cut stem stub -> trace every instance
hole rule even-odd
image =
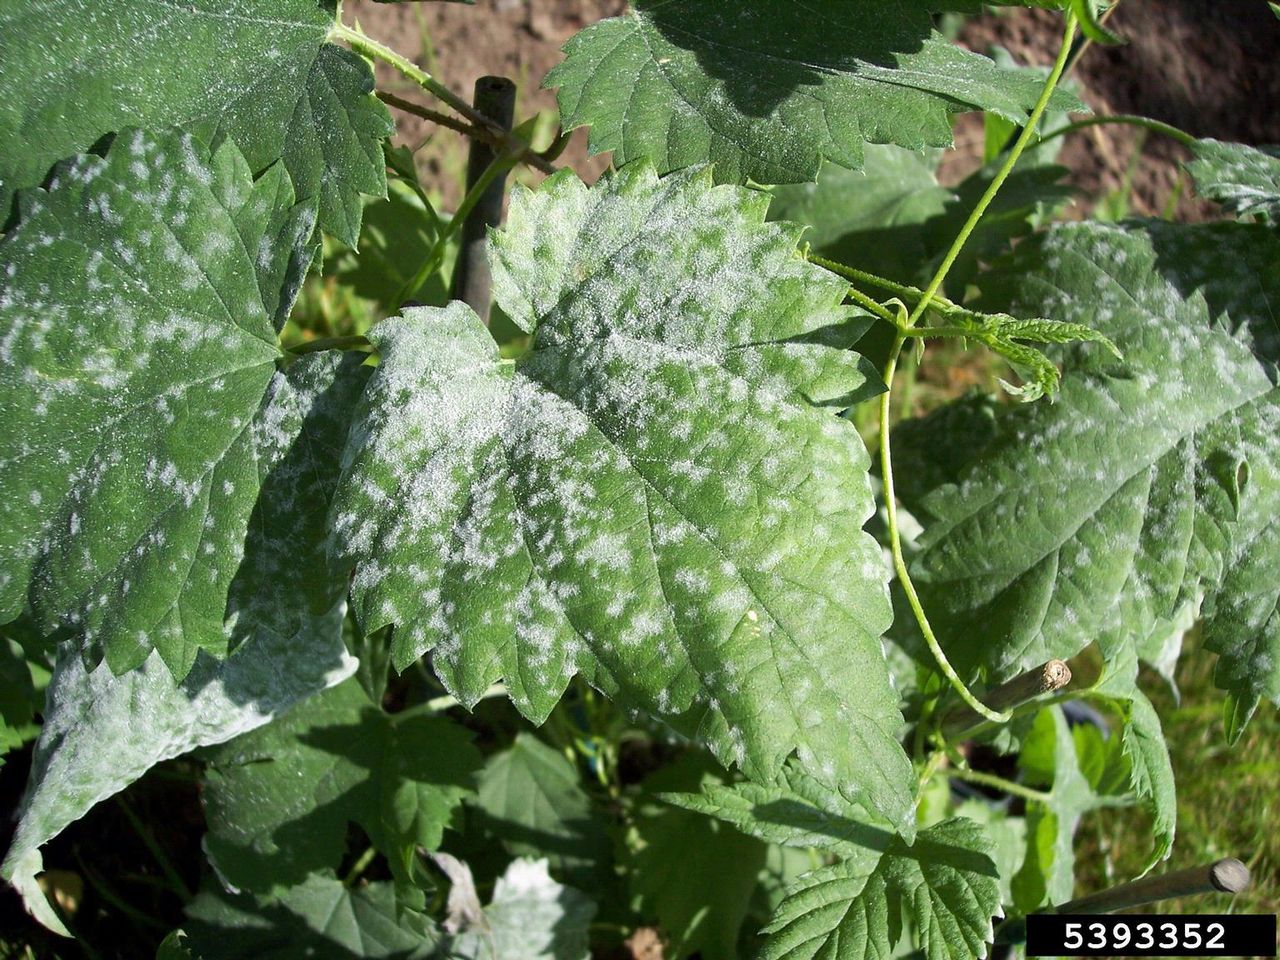
[[[993,710],[1007,712],[1037,697],[1063,688],[1070,682],[1072,674],[1067,663],[1059,659],[1052,659],[1005,682],[985,694],[982,700]],[[939,727],[945,739],[953,740],[970,730],[985,723],[987,719],[966,704],[959,704],[945,715]]]

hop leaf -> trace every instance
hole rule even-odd
[[[415,309],[370,331],[382,357],[353,430],[335,522],[341,555],[357,564],[352,599],[366,630],[395,623],[395,661],[402,666],[428,650],[447,687],[468,704],[500,677],[525,715],[542,720],[576,671],[610,693],[704,739],[722,760],[767,777],[795,750],[818,777],[897,819],[909,815],[912,777],[894,731],[899,714],[878,640],[890,618],[882,557],[861,526],[871,510],[866,451],[851,426],[814,403],[846,404],[872,383],[857,355],[825,345],[846,332],[842,283],[795,256],[796,229],[762,222],[767,197],[732,187],[713,188],[705,172],[657,179],[649,169],[627,168],[592,190],[564,174],[515,200],[509,227],[492,242],[497,302],[518,325],[534,332],[532,352],[513,365],[499,362],[496,345],[468,308]]]
[[[1280,222],[1280,146],[1251,146],[1208,139],[1196,140],[1193,148],[1194,158],[1187,167],[1201,194],[1222,204],[1228,211],[1237,216],[1258,216],[1275,224]]]
[[[1042,82],[1033,73],[1006,69],[946,42],[932,27],[931,12],[949,4],[923,0],[885,4],[875,0],[830,0],[802,5],[785,0],[747,0],[729,5],[719,0],[638,0],[626,16],[596,23],[568,41],[565,61],[549,73],[545,84],[559,87],[559,106],[566,128],[591,125],[591,151],[612,151],[616,163],[648,158],[662,172],[711,161],[720,180],[733,182],[794,183],[815,179],[822,158],[852,169],[861,167],[864,143],[893,143],[910,149],[951,145],[950,114],[964,109],[986,110],[1020,123],[1035,104]],[[1078,107],[1073,96],[1057,94],[1057,108]]]
[[[245,158],[230,141],[211,153],[185,135],[132,132],[117,137],[104,157],[85,154],[59,167],[48,189],[25,192],[21,223],[0,242],[5,284],[0,310],[5,362],[0,371],[0,402],[17,442],[0,462],[0,620],[12,620],[29,602],[41,630],[77,633],[90,659],[103,656],[117,673],[140,665],[155,648],[178,679],[187,673],[200,649],[222,654],[264,616],[279,632],[294,632],[297,597],[275,591],[270,582],[283,566],[324,548],[324,516],[297,517],[301,505],[326,504],[346,419],[317,398],[361,386],[358,367],[303,364],[296,383],[276,371],[282,356],[276,337],[311,260],[315,202],[297,204],[284,169],[277,164],[253,181]],[[319,575],[297,585],[316,613],[332,606],[344,584]],[[315,479],[317,488],[277,486],[281,500],[259,499],[274,468]],[[304,423],[314,416],[332,427],[324,444],[307,450],[292,447]],[[250,550],[250,519],[271,535]],[[305,372],[330,374],[314,391]]]
[[[359,233],[363,193],[385,195],[386,183],[381,142],[394,131],[389,112],[372,94],[372,72],[360,57],[326,42],[334,22],[333,0],[139,0],[109,4],[64,0],[40,5],[8,4],[0,12],[0,84],[7,94],[0,106],[0,223],[8,216],[13,191],[41,183],[53,162],[93,147],[103,136],[134,125],[155,129],[178,125],[210,143],[233,137],[255,173],[282,159],[300,199],[317,200],[321,227],[353,247]]]
[[[1002,915],[997,870],[991,858],[992,844],[982,827],[971,820],[956,817],[922,831],[911,846],[896,838],[882,854],[871,850],[807,874],[794,884],[766,928],[761,960],[804,960],[825,955],[858,960],[885,957],[902,936],[904,910],[908,910],[926,960],[947,960],[959,956],[985,957],[993,934],[992,917]]]
[[[1262,696],[1280,701],[1280,640],[1273,542],[1280,499],[1280,452],[1273,427],[1280,396],[1276,388],[1280,340],[1270,308],[1280,297],[1280,242],[1269,228],[1242,224],[1182,226],[1153,223],[1125,227],[1065,226],[1023,246],[1008,267],[984,279],[986,299],[1012,312],[1093,325],[1124,352],[1121,364],[1089,347],[1069,351],[1060,402],[1003,417],[999,434],[957,477],[922,499],[923,514],[932,515],[914,571],[932,619],[960,668],[1002,679],[1051,657],[1069,657],[1099,635],[1116,635],[1112,643],[1142,645],[1153,635],[1161,636],[1190,609],[1201,608],[1207,646],[1220,654],[1216,682],[1233,694],[1232,711],[1244,718]]]

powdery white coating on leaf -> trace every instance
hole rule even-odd
[[[1195,181],[1197,192],[1220,203],[1229,211],[1238,216],[1260,216],[1274,224],[1280,221],[1280,146],[1251,146],[1208,139],[1197,140],[1193,150],[1195,157],[1188,165],[1188,171]]]
[[[474,915],[478,905],[468,865],[450,857],[449,874],[456,890],[462,887],[466,892],[465,911],[462,900],[455,904],[452,890],[450,896],[451,917],[455,934],[448,942],[449,956],[474,960],[585,960],[589,956],[588,933],[590,922],[596,912],[596,905],[578,890],[557,883],[550,877],[547,859],[516,859],[495,883],[492,900],[476,923],[468,927],[462,924],[463,918]]]
[[[49,925],[44,897],[33,878],[43,867],[38,849],[102,800],[122,790],[156,764],[201,746],[219,743],[264,724],[296,702],[342,680],[356,671],[357,661],[347,654],[340,634],[345,603],[326,614],[308,619],[295,635],[282,635],[263,629],[227,660],[218,661],[202,653],[185,679],[178,683],[155,651],[142,666],[119,677],[104,663],[87,671],[77,649],[63,648],[47,693],[44,721],[16,834],[0,873],[22,893],[32,913]]]
[[[268,471],[279,465],[310,404],[290,387],[290,403],[277,403],[285,382],[274,370],[279,353],[273,324],[291,305],[309,249],[315,205],[295,205],[287,179],[275,168],[255,183],[243,158],[229,142],[212,154],[185,135],[127,131],[117,136],[105,158],[83,155],[58,167],[47,190],[25,192],[22,221],[0,243],[0,404],[15,441],[0,458],[0,619],[13,619],[29,601],[43,630],[70,629],[82,637],[87,656],[103,656],[117,671],[140,665],[155,648],[178,677],[185,673],[199,650],[224,651],[230,642],[223,625],[233,578],[245,552],[247,524]],[[257,255],[258,238],[277,244],[269,257]]]
[[[891,618],[880,554],[860,526],[872,510],[865,449],[849,424],[810,404],[808,396],[843,397],[866,383],[855,354],[823,347],[812,338],[843,323],[842,283],[795,256],[796,227],[762,223],[767,198],[735,188],[713,188],[705,171],[658,180],[649,169],[628,168],[591,190],[565,174],[514,200],[508,228],[491,241],[496,297],[509,316],[535,334],[532,352],[514,365],[500,363],[492,340],[467,307],[412,309],[370,331],[381,357],[350,439],[334,521],[340,555],[356,563],[352,600],[366,630],[396,623],[393,650],[400,667],[432,649],[434,665],[451,692],[471,704],[500,677],[525,715],[541,721],[577,671],[609,693],[704,738],[723,761],[769,777],[794,750],[817,777],[897,819],[909,809],[911,789],[905,757],[892,735],[899,718],[878,639]]]
[[[1037,97],[1042,81],[1032,73],[1000,68],[989,59],[953,46],[932,29],[931,14],[944,4],[919,0],[828,0],[800,5],[789,0],[747,0],[729,5],[718,0],[638,0],[626,16],[602,21],[583,30],[565,45],[566,60],[549,72],[545,85],[559,87],[558,100],[566,128],[591,125],[591,152],[612,151],[617,164],[647,158],[663,173],[710,161],[723,182],[795,183],[815,179],[822,158],[855,169],[861,165],[863,143],[894,143],[911,149],[951,145],[950,113],[968,109],[987,110],[1017,122],[1026,117]],[[1075,99],[1060,93],[1057,106],[1072,108]]]
[[[385,195],[386,183],[381,141],[394,131],[388,110],[372,95],[372,71],[359,56],[325,42],[336,16],[333,3],[322,0],[150,0],[105,4],[84,0],[62,0],[56,3],[9,4],[0,13],[0,87],[11,93],[0,105],[0,220],[8,213],[13,190],[37,185],[54,161],[92,147],[102,136],[133,125],[156,129],[179,125],[208,143],[229,136],[240,146],[255,174],[282,158],[300,198],[317,200],[322,228],[354,246],[361,224],[361,193]]]
[[[1142,644],[1177,620],[1187,603],[1203,599],[1209,647],[1220,651],[1219,682],[1247,696],[1280,696],[1280,672],[1269,652],[1277,648],[1272,618],[1278,589],[1262,572],[1276,552],[1262,542],[1280,496],[1273,412],[1280,346],[1273,305],[1280,302],[1280,246],[1272,230],[1238,223],[1190,227],[1152,223],[1126,226],[1066,225],[1020,250],[1013,264],[983,281],[988,299],[1016,313],[1091,324],[1119,344],[1125,361],[1108,360],[1089,347],[1068,351],[1061,401],[1003,417],[999,434],[953,484],[943,485],[923,502],[936,521],[926,532],[915,572],[934,623],[961,669],[986,668],[994,682],[1051,657],[1067,657],[1102,635],[1124,644]]]

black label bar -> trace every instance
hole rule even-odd
[[[1028,957],[1071,956],[1276,957],[1277,920],[1275,915],[1167,915],[1145,914],[1109,915],[1079,914],[1033,914],[1027,916],[1027,937],[1026,952]]]

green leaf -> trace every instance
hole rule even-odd
[[[955,194],[938,184],[935,176],[937,157],[931,152],[915,152],[888,145],[867,145],[860,170],[849,170],[829,163],[823,167],[816,183],[775,187],[769,213],[770,219],[795,221],[810,227],[802,239],[822,256],[901,282],[914,282],[924,271],[933,252],[925,224],[942,215]]]
[[[1140,644],[1181,617],[1188,604],[1202,602],[1207,647],[1219,653],[1217,683],[1240,697],[1280,699],[1280,624],[1274,526],[1280,505],[1280,450],[1273,427],[1280,395],[1275,386],[1280,339],[1270,307],[1280,298],[1280,246],[1272,230],[1244,224],[1177,226],[1153,222],[1125,227],[1065,226],[1022,246],[1010,264],[983,280],[988,301],[1018,316],[1039,315],[1092,325],[1113,340],[1124,354],[1122,363],[1089,345],[1066,351],[1060,402],[1001,416],[997,435],[957,478],[924,498],[934,522],[926,531],[914,569],[926,607],[956,666],[971,675],[981,667],[996,681],[1054,657],[1070,657],[1103,631],[1118,633],[1125,644]]]
[[[867,146],[862,169],[853,172],[831,164],[824,165],[816,183],[775,187],[769,218],[799,222],[809,227],[803,238],[819,255],[901,283],[923,285],[928,281],[994,175],[995,163],[979,169],[951,189],[942,187],[936,180],[937,159],[936,152],[913,152],[894,146]],[[1058,183],[1066,171],[1060,166],[1044,163],[1018,167],[1005,183],[948,274],[948,287],[961,295],[976,273],[979,262],[993,259],[1007,249],[1011,239],[1028,233],[1038,218],[1057,207],[1071,195],[1070,189]],[[860,284],[865,291],[883,299],[886,293]]]
[[[1000,889],[1000,904],[1013,904],[1012,881],[1020,870],[1027,854],[1027,820],[1022,816],[1011,816],[1005,810],[984,798],[968,800],[954,805],[954,815],[980,823],[992,841],[991,857],[996,866]],[[951,788],[947,785],[948,794]]]
[[[645,157],[663,172],[711,161],[719,181],[794,183],[815,179],[822,158],[854,170],[862,165],[864,143],[892,143],[911,149],[951,145],[950,114],[965,110],[987,110],[1015,121],[1023,121],[1038,97],[1042,81],[1028,73],[1003,70],[984,57],[948,44],[932,27],[931,13],[950,4],[933,0],[908,0],[887,7],[876,0],[831,0],[799,5],[785,0],[753,0],[727,5],[717,0],[635,0],[628,15],[595,24],[569,40],[565,60],[548,74],[545,85],[559,87],[559,107],[566,129],[591,124],[591,152],[611,151],[617,164]]]
[[[1042,906],[1063,903],[1072,897],[1074,886],[1074,835],[1084,813],[1110,802],[1096,793],[1081,767],[1074,738],[1059,708],[1041,710],[1023,744],[1018,760],[1029,785],[1050,787],[1048,802],[1027,801],[1027,853],[1022,868],[1012,881],[1013,901],[1021,912],[1029,912]]]
[[[469,793],[480,759],[468,731],[446,719],[411,710],[389,716],[371,702],[359,683],[353,678],[302,705],[276,721],[222,746],[211,755],[202,797],[209,831],[203,842],[210,861],[225,883],[236,889],[270,893],[301,883],[308,874],[339,867],[346,849],[347,823],[357,823],[388,860],[398,879],[409,880],[417,848],[436,849],[458,806]]]
[[[1109,31],[1103,26],[1100,14],[1109,4],[1109,0],[1069,0],[1069,5],[1077,18],[1081,32],[1085,37],[1098,43],[1112,45],[1125,43],[1124,39]]]
[[[1222,204],[1226,210],[1237,216],[1256,216],[1280,224],[1280,146],[1254,146],[1200,138],[1193,147],[1194,158],[1187,166],[1199,193]]]
[[[1177,806],[1174,774],[1168,748],[1156,709],[1137,685],[1139,648],[1126,644],[1123,634],[1104,635],[1100,644],[1107,662],[1103,676],[1089,693],[1090,697],[1103,698],[1119,716],[1122,724],[1119,741],[1128,769],[1124,771],[1126,784],[1151,813],[1153,841],[1148,867],[1170,855],[1176,830]],[[1102,779],[1091,779],[1097,790]],[[1111,788],[1099,792],[1118,792]]]
[[[440,220],[418,191],[403,179],[390,181],[387,198],[371,202],[365,207],[364,224],[357,250],[340,252],[329,262],[327,272],[360,296],[374,301],[384,313],[395,312],[407,300],[429,303],[447,303],[450,264],[444,262],[421,284],[414,284],[419,270],[432,254],[439,238]]]
[[[585,960],[589,957],[588,930],[596,909],[594,903],[580,891],[556,883],[549,875],[547,860],[520,859],[512,862],[496,883],[491,903],[481,911],[468,867],[454,860],[448,871],[454,884],[449,901],[451,917],[445,928],[453,935],[444,943],[449,957],[461,960]]]
[[[356,395],[363,383],[359,355],[319,354],[302,358],[273,377],[250,430],[254,437],[251,467],[261,489],[244,536],[243,561],[232,584],[229,601],[239,646],[231,657],[220,661],[201,651],[180,683],[159,651],[152,651],[140,667],[117,677],[105,662],[90,670],[75,642],[63,644],[46,697],[44,720],[17,834],[0,873],[25,892],[29,908],[48,911],[33,878],[41,868],[38,848],[99,801],[126,787],[157,763],[203,745],[217,744],[258,726],[296,702],[346,678],[357,666],[342,642],[343,603],[337,602],[344,584],[323,577],[324,517],[299,516],[298,504],[327,504],[336,478],[339,452]],[[307,598],[328,603],[326,613],[308,613]],[[112,750],[102,750],[103,737],[111,738]]]
[[[789,766],[774,783],[740,782],[726,785],[713,782],[702,782],[700,793],[666,793],[662,798],[669,803],[726,822],[742,832],[767,843],[793,847],[823,849],[844,858],[856,858],[868,850],[884,852],[893,840],[893,833],[867,815],[865,811],[834,793],[793,765]]]
[[[16,442],[0,463],[0,620],[12,620],[29,601],[40,630],[79,633],[89,656],[103,656],[116,672],[139,666],[155,648],[179,679],[201,649],[222,655],[264,617],[286,633],[297,629],[296,597],[281,594],[246,600],[246,591],[271,590],[259,577],[302,558],[318,564],[325,519],[296,516],[294,495],[311,504],[315,488],[279,486],[283,501],[258,500],[271,471],[314,468],[331,482],[342,433],[315,451],[288,451],[306,417],[339,415],[314,411],[305,372],[329,368],[307,362],[287,377],[279,374],[275,325],[283,322],[309,260],[314,204],[295,204],[287,177],[278,165],[253,182],[243,158],[229,142],[211,155],[185,135],[134,132],[117,137],[104,158],[86,154],[58,168],[49,190],[25,193],[21,223],[0,242],[0,262],[8,280],[0,306],[0,327],[6,331],[0,400]],[[322,575],[300,583],[315,613],[331,607],[343,585]],[[242,566],[251,518],[284,540],[265,542]],[[363,379],[348,367],[330,389],[350,400]]]
[[[320,957],[330,960],[422,960],[437,956],[442,937],[430,919],[396,900],[394,885],[383,881],[352,889],[330,876],[314,874],[276,899],[232,894],[211,887],[190,903],[178,943],[195,960],[299,960]]]
[[[926,960],[951,960],[957,956],[985,957],[993,934],[992,916],[1002,916],[996,867],[990,857],[993,845],[980,824],[958,817],[922,830],[912,846],[896,838],[888,850],[838,862],[806,875],[797,882],[767,928],[762,960],[809,960],[818,956],[854,960],[889,957],[904,931],[904,913],[910,918]]]
[[[54,930],[62,927],[33,878],[43,868],[39,848],[99,802],[134,782],[155,764],[200,746],[220,743],[263,724],[287,708],[352,674],[357,664],[346,653],[340,638],[342,605],[327,614],[307,620],[296,634],[276,634],[264,626],[229,659],[220,662],[202,653],[185,679],[178,684],[156,652],[139,668],[117,677],[104,663],[89,672],[76,650],[63,651],[48,691],[43,724],[15,838],[0,869],[0,874],[22,892],[29,910]]]
[[[582,789],[576,768],[566,757],[527,732],[518,733],[511,747],[489,757],[479,778],[474,808],[484,829],[499,840],[509,855],[545,858],[560,873],[586,884],[595,865],[610,858],[610,839],[587,794]]]
[[[815,405],[843,406],[878,389],[858,355],[825,344],[850,342],[843,283],[796,256],[797,228],[762,223],[767,197],[737,187],[712,188],[705,170],[658,180],[648,168],[628,167],[590,190],[565,173],[514,199],[509,226],[492,240],[495,299],[516,324],[534,334],[530,353],[514,363],[500,363],[496,344],[470,310],[457,303],[444,310],[412,309],[369,332],[382,360],[361,405],[334,514],[340,553],[357,563],[351,596],[366,631],[395,622],[395,661],[400,667],[433,648],[433,664],[452,694],[471,705],[500,677],[525,715],[540,722],[578,671],[601,690],[697,736],[752,777],[770,777],[794,750],[816,777],[897,820],[910,816],[913,777],[895,734],[899,716],[879,640],[890,619],[882,556],[861,526],[872,510],[865,449],[852,425]]]
[[[695,756],[667,767],[645,779],[642,798],[635,815],[635,837],[641,848],[630,858],[631,888],[636,897],[636,911],[647,921],[662,929],[670,940],[665,956],[678,960],[696,953],[704,960],[737,960],[739,935],[756,885],[757,874],[765,866],[766,845],[695,811],[653,802],[653,794],[662,790],[697,789],[700,784],[719,784],[719,778],[710,770],[709,763]]]
[[[0,222],[7,218],[13,191],[41,183],[53,162],[90,148],[105,135],[134,125],[155,129],[176,125],[196,132],[203,141],[233,138],[256,173],[283,159],[299,198],[317,201],[321,227],[353,247],[360,230],[361,192],[382,195],[387,190],[381,142],[394,131],[388,110],[372,95],[373,73],[361,58],[326,42],[336,14],[332,0],[192,0],[178,4],[155,0],[106,5],[88,0],[63,0],[45,5],[8,4],[0,14],[0,86],[8,92],[0,108]]]

